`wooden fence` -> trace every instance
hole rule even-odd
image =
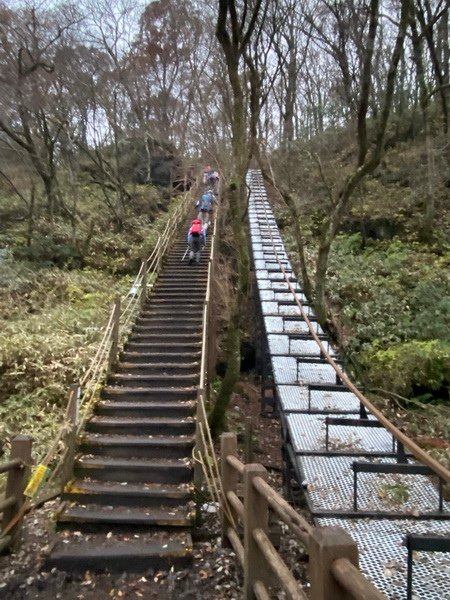
[[[0,474],[7,474],[4,498],[0,503],[0,513],[2,513],[0,539],[0,553],[4,551],[17,546],[20,540],[22,519],[15,521],[15,517],[19,514],[25,501],[24,491],[26,487],[31,463],[32,460],[31,455],[32,441],[30,437],[23,435],[19,435],[14,437],[11,443],[10,460],[0,465]]]
[[[288,600],[387,600],[364,576],[358,569],[358,549],[356,543],[343,529],[336,527],[313,527],[278,494],[267,482],[268,475],[265,468],[258,464],[244,464],[237,458],[237,439],[234,433],[224,433],[221,437],[221,481],[223,490],[221,507],[223,543],[233,548],[244,570],[244,600],[270,600],[271,589],[275,586],[284,590]],[[308,551],[310,586],[307,595],[284,562],[269,538],[270,511],[289,528],[290,532],[298,538]],[[238,496],[239,488],[243,499]]]

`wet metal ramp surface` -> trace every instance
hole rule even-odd
[[[249,210],[251,245],[267,353],[270,362],[274,391],[280,416],[289,472],[304,489],[306,499],[316,524],[320,526],[333,525],[344,528],[359,545],[361,569],[389,599],[406,600],[407,549],[404,542],[406,534],[432,534],[450,538],[450,504],[444,501],[436,477],[431,477],[425,467],[408,459],[406,466],[402,447],[393,438],[360,404],[359,399],[343,385],[333,367],[323,358],[319,344],[314,339],[298,305],[298,300],[327,352],[340,364],[338,354],[319,325],[294,273],[277,227],[260,172],[255,170],[248,172],[247,181],[250,189]],[[450,600],[450,554],[445,552],[413,552],[413,600]]]

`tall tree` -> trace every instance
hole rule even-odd
[[[247,194],[245,180],[246,172],[250,162],[251,143],[247,131],[248,117],[247,113],[245,80],[243,74],[246,56],[258,23],[258,19],[266,4],[263,0],[236,2],[236,0],[219,0],[216,34],[224,56],[231,92],[230,102],[231,106],[232,151],[233,161],[229,187],[226,191],[229,203],[229,218],[233,234],[233,266],[235,270],[233,284],[235,292],[228,329],[226,345],[226,370],[210,419],[212,431],[217,434],[224,426],[226,410],[235,384],[239,376],[240,368],[240,348],[242,319],[248,286],[249,268],[249,255],[243,220],[246,208]]]

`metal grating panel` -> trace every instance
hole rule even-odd
[[[358,510],[394,512],[403,513],[409,513],[417,516],[422,513],[437,511],[439,499],[438,492],[428,477],[421,475],[411,475],[362,473],[358,474]],[[313,512],[321,510],[353,510],[353,476],[352,463],[357,459],[349,457],[330,457],[308,456],[300,459],[304,482]],[[396,459],[382,458],[368,460],[377,463],[395,463]],[[444,510],[448,512],[450,503],[444,503]]]
[[[278,314],[278,303],[274,301],[265,301],[261,302],[261,307],[263,315],[270,314]]]
[[[264,323],[267,334],[272,333],[279,333],[283,332],[283,321],[282,317],[270,316],[266,316],[268,317],[264,317]]]
[[[297,380],[300,384],[317,383],[336,383],[336,373],[330,364],[318,363],[312,363],[298,362],[298,376]]]
[[[281,314],[291,316],[300,316],[301,314],[299,307],[294,305],[279,305],[278,310],[280,315]]]
[[[320,347],[314,339],[304,339],[306,340],[291,339],[290,348],[291,354],[297,354],[303,356],[320,357]],[[327,340],[323,340],[322,343],[328,353],[335,356],[335,353],[329,342]]]
[[[357,397],[353,393],[349,392],[326,391],[320,390],[310,390],[311,406],[313,409],[334,412],[339,412],[339,410],[348,411],[359,412],[360,403]]]
[[[281,292],[276,292],[276,296],[275,296],[278,301],[292,301],[294,298],[293,294],[289,291],[285,292]],[[306,296],[302,293],[298,293],[296,294],[301,303],[306,301]]]
[[[336,414],[346,414],[359,415],[359,403],[353,394],[346,392],[318,392],[323,396],[318,399],[313,397],[313,392],[309,391],[308,386],[278,385],[277,390],[281,410],[285,412],[311,412],[309,411]],[[309,396],[311,398],[310,405],[308,401]],[[353,399],[347,399],[350,395]]]
[[[285,331],[293,333],[309,333],[309,328],[306,322],[300,319],[295,321],[286,322]],[[312,322],[313,329],[316,333],[323,334],[323,330],[317,322]]]
[[[391,453],[393,452],[392,436],[384,429],[351,426],[331,425],[329,431],[329,452],[336,453],[361,455]],[[286,420],[291,436],[292,445],[295,451],[300,454],[326,454],[325,441],[325,431],[324,416],[298,413],[290,413],[286,415]]]
[[[295,384],[297,383],[297,362],[295,358],[283,356],[285,357],[272,356],[272,368],[274,380],[276,384],[286,384],[290,383]]]
[[[272,290],[259,290],[259,294],[261,302],[266,301],[271,301],[275,300],[275,292]]]
[[[270,279],[269,276],[269,274],[267,270],[260,270],[256,272],[256,277],[258,281],[261,280]]]

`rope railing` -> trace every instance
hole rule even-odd
[[[199,390],[197,397],[196,420],[196,440],[192,455],[194,463],[194,486],[200,491],[202,484],[202,475],[206,484],[210,497],[218,506],[225,501],[221,481],[220,471],[209,426],[206,405],[208,385],[208,361],[210,349],[209,324],[212,292],[211,288],[214,277],[215,264],[217,252],[218,237],[216,233],[217,224],[219,220],[219,210],[216,210],[215,225],[211,243],[211,250],[208,265],[207,286],[203,310],[202,335]],[[224,509],[227,513],[230,521],[234,520],[228,505]]]

